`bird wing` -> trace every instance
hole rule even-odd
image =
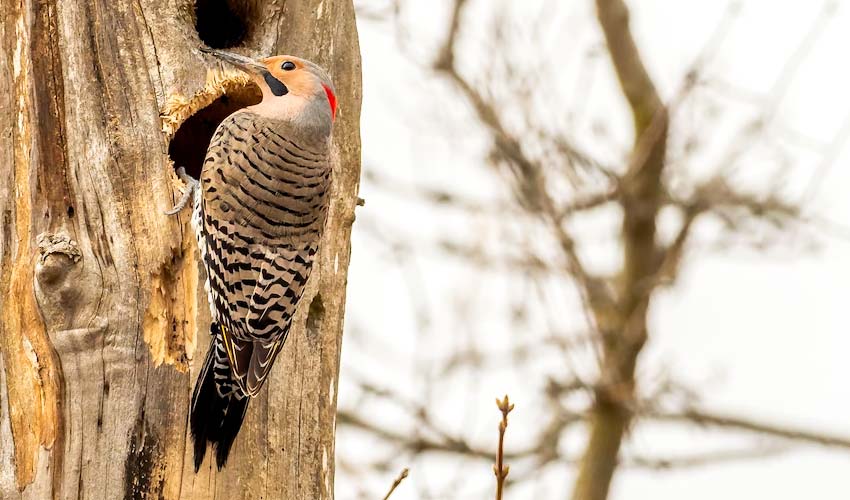
[[[254,289],[248,301],[248,311],[246,322],[251,338],[255,339],[247,372],[246,391],[249,395],[255,395],[262,386],[280,349],[283,345],[288,335],[293,317],[310,275],[315,255],[318,249],[318,242],[311,242],[297,249],[282,247],[267,250],[261,255],[254,255],[261,262]]]
[[[327,210],[325,193],[329,183],[329,173],[322,173],[311,164],[302,172],[284,172],[300,158],[270,149],[274,145],[260,142],[261,133],[251,121],[237,113],[222,122],[212,139],[202,171],[200,210],[200,242],[208,279],[211,307],[214,319],[222,326],[222,336],[234,376],[245,393],[254,396],[262,385],[289,331],[292,318],[310,275]],[[276,152],[287,166],[268,163]],[[282,171],[280,180],[270,176],[274,171]],[[290,141],[287,147],[298,147]]]
[[[210,236],[207,265],[210,288],[219,322],[223,326],[222,335],[233,373],[245,393],[254,396],[259,391],[290,330],[291,322],[310,275],[318,244],[314,242],[297,249],[284,247],[250,248],[245,251],[234,251],[226,236],[221,235],[217,238]]]
[[[267,343],[259,342],[255,342],[248,370],[246,384],[246,393],[252,396],[256,395],[259,391],[264,383],[279,352],[284,344],[285,338],[283,339],[274,341]]]

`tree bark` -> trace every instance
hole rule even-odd
[[[0,495],[3,499],[230,498],[333,498],[336,393],[350,241],[360,170],[360,58],[351,0],[190,1],[186,0],[0,0],[0,228]],[[334,80],[340,105],[334,132],[334,186],[330,216],[321,255],[286,345],[262,394],[253,400],[226,467],[219,472],[210,462],[210,452],[198,474],[193,472],[186,420],[191,391],[209,341],[209,310],[188,209],[174,218],[163,214],[180,196],[172,159],[189,162],[205,151],[212,128],[229,112],[256,99],[256,91],[243,77],[218,70],[218,64],[196,51],[206,41],[255,57],[286,53],[307,57],[326,67]]]

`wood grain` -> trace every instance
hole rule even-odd
[[[195,29],[194,4],[186,1],[132,0],[0,0],[0,176],[0,228],[0,367],[0,498],[41,500],[50,498],[281,499],[333,497],[336,392],[351,232],[360,173],[360,56],[351,0],[305,0],[237,2],[247,24],[246,39],[232,50],[256,57],[289,52],[323,64],[334,79],[340,105],[335,127],[333,202],[319,264],[298,313],[293,332],[261,396],[253,401],[227,467],[219,472],[207,462],[197,475],[192,472],[186,422],[191,389],[208,343],[208,308],[187,211],[174,218],[162,214],[179,198],[161,115],[169,102],[192,101],[218,67],[195,50],[202,43]]]

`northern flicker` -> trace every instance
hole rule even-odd
[[[336,112],[336,100],[332,83],[324,70],[310,61],[291,56],[276,56],[258,60],[227,52],[202,48],[206,52],[248,73],[263,92],[261,103],[236,111],[221,122],[211,139],[195,191],[193,220],[202,260],[207,272],[207,288],[211,313],[211,344],[192,395],[190,425],[194,443],[194,463],[196,472],[202,463],[209,442],[215,446],[217,467],[223,466],[246,413],[249,399],[259,392],[289,333],[292,318],[309,278],[327,217],[331,176],[329,153],[332,127]]]

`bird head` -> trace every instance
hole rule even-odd
[[[337,104],[333,84],[325,71],[315,63],[295,56],[282,55],[259,59],[254,59],[230,52],[200,47],[201,52],[207,53],[248,73],[262,91],[263,99],[261,103],[252,107],[254,111],[270,117],[298,121],[319,122],[312,125],[324,123],[329,129],[336,116]]]

